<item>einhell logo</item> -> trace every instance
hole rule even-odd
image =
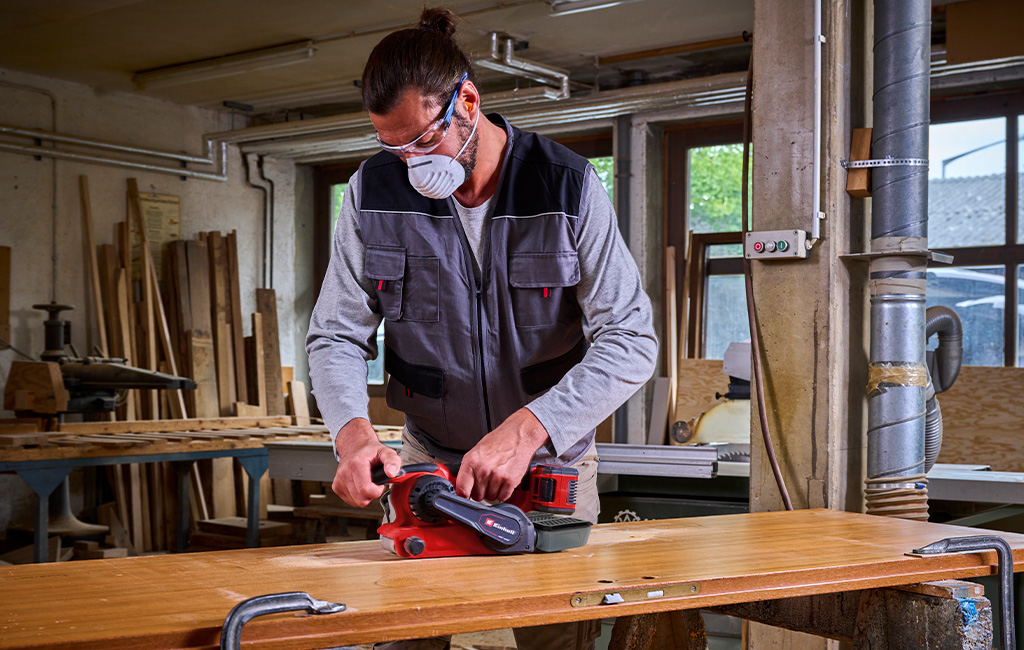
[[[512,535],[516,535],[515,531],[506,526],[505,526],[491,518],[488,517],[484,519],[483,524],[488,527],[494,528],[507,534]]]

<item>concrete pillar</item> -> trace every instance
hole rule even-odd
[[[826,39],[822,55],[822,122],[821,188],[826,218],[820,224],[821,237],[805,261],[753,262],[754,294],[759,318],[767,414],[778,460],[794,507],[849,509],[849,489],[860,492],[860,458],[850,437],[850,403],[863,400],[863,390],[850,390],[851,330],[855,345],[861,345],[860,309],[851,310],[851,286],[863,271],[838,257],[851,250],[850,200],[845,193],[845,172],[839,163],[849,150],[851,13],[860,0],[836,0],[823,3],[822,29]],[[754,36],[753,143],[751,230],[811,229],[817,204],[813,195],[814,3],[806,0],[755,0]],[[784,508],[763,444],[754,402],[752,415],[750,499],[751,512],[777,510]],[[802,634],[751,623],[749,648],[825,648],[827,641]]]

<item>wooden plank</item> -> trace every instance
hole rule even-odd
[[[142,328],[142,367],[154,371],[158,371],[158,362],[157,341],[155,317],[155,301],[159,301],[154,285],[150,281],[146,271],[153,262],[147,241],[143,241],[142,254],[143,275],[141,280],[142,294],[140,321]],[[144,390],[142,393],[144,401],[143,417],[150,419],[159,419],[158,394],[157,390]]]
[[[9,342],[11,338],[10,313],[11,279],[11,248],[7,246],[0,246],[0,337]]]
[[[847,180],[846,191],[852,198],[866,198],[870,196],[871,185],[870,168],[852,168],[847,170]],[[851,133],[850,162],[857,161],[869,160],[871,155],[871,142],[872,128],[854,128]]]
[[[256,289],[257,312],[261,314],[264,353],[265,387],[266,404],[268,415],[276,415],[285,413],[279,341],[278,317],[277,313],[276,292],[272,289]]]
[[[962,64],[980,61],[989,61],[1024,55],[1024,45],[1018,37],[1024,27],[1024,9],[1018,0],[974,0],[967,3],[950,3],[946,10],[946,41],[947,61],[952,64]]]
[[[261,415],[268,415],[267,381],[265,361],[264,334],[262,315],[256,311],[252,316],[252,324],[251,351],[247,351],[247,371],[251,373],[254,379],[250,384],[250,402],[259,405]],[[255,396],[252,394],[255,389]]]
[[[141,523],[143,539],[143,550],[148,551],[159,550],[154,545],[154,538],[155,519],[152,515],[150,496],[150,476],[152,468],[150,464],[139,463],[138,465],[139,477],[139,495],[141,511]]]
[[[137,549],[145,550],[146,546],[143,530],[142,485],[139,463],[133,463],[128,466],[128,493],[130,508],[130,520],[129,529],[133,546]]]
[[[908,557],[906,551],[943,538],[970,534],[970,528],[826,510],[800,510],[596,525],[586,546],[556,553],[427,560],[400,560],[373,541],[242,550],[107,560],[101,572],[88,563],[0,567],[0,608],[7,616],[0,648],[74,647],[113,650],[145,647],[216,648],[224,618],[235,605],[250,597],[300,588],[317,598],[346,603],[346,612],[316,617],[290,616],[265,617],[246,631],[259,646],[307,648],[347,645],[507,627],[509,619],[521,626],[627,616],[898,585],[940,579],[973,577],[995,573],[995,552]],[[646,594],[654,588],[685,588],[683,595],[644,599],[612,605],[572,605],[577,597],[629,591]],[[1015,563],[1024,560],[1024,535],[997,532],[1013,546]],[[61,608],[46,607],[55,593],[63,594]],[[444,589],[438,588],[438,575],[444,576]]]
[[[126,365],[134,365],[135,359],[133,349],[132,335],[133,329],[130,318],[130,303],[129,285],[130,275],[129,271],[123,268],[117,268],[116,293],[118,330],[121,334],[120,347],[122,351],[121,355],[126,361]],[[126,394],[126,399],[123,411],[119,409],[119,418],[123,420],[135,420],[137,415],[136,406],[139,391],[129,390]]]
[[[227,517],[232,517],[237,514],[235,488],[234,459],[229,457],[212,459],[212,484],[210,492],[212,505],[211,512],[214,518]]]
[[[121,340],[120,321],[118,316],[117,291],[117,271],[119,267],[115,248],[111,243],[98,246],[98,259],[100,282],[102,293],[101,301],[104,308],[104,316],[106,327],[106,337],[109,355],[113,357],[123,357],[123,346]]]
[[[943,442],[938,462],[960,464],[988,464],[994,471],[1024,472],[1024,456],[1020,451],[1024,446],[1024,429],[1021,425],[1021,414],[1024,409],[1024,368],[963,366],[954,385],[937,397],[943,416]]]
[[[85,434],[117,434],[140,433],[158,433],[184,431],[228,431],[244,429],[255,429],[254,433],[259,433],[261,429],[272,429],[276,427],[287,427],[291,424],[288,416],[263,416],[259,417],[215,417],[195,419],[148,421],[63,423],[58,425],[57,431],[64,433]]]
[[[669,378],[668,395],[668,413],[672,412],[677,398],[678,386],[679,337],[678,316],[678,307],[676,291],[677,266],[676,259],[676,247],[669,246],[664,249],[664,302],[663,306],[664,322],[663,340],[665,349],[663,358],[664,370],[662,374]]]
[[[308,396],[305,384],[301,381],[290,381],[288,384],[288,406],[293,417],[293,423],[297,426],[308,426],[311,422],[308,404]]]
[[[97,519],[100,524],[108,526],[110,530],[108,537],[108,543],[116,547],[126,548],[131,556],[136,555],[136,551],[131,543],[129,535],[118,513],[120,507],[115,503],[109,503],[101,505],[97,509]],[[107,469],[119,469],[123,466],[115,466]],[[122,516],[126,517],[126,510],[125,512]]]
[[[98,336],[98,345],[103,356],[108,356],[108,350],[104,309],[100,286],[100,277],[94,233],[90,196],[87,176],[79,175],[79,188],[81,207],[84,245],[86,249],[86,258],[92,305],[96,320]]]
[[[212,333],[212,324],[210,294],[210,279],[209,252],[206,243],[201,241],[187,241],[186,246],[186,252],[189,286],[189,307],[192,320],[192,328],[203,332]]]
[[[187,245],[185,241],[178,240],[170,243],[169,254],[172,284],[171,301],[175,317],[176,329],[179,334],[179,357],[183,359],[187,358],[184,333],[193,328],[189,284],[189,269],[186,249]],[[182,363],[182,368],[186,365]]]
[[[231,336],[233,348],[234,376],[236,384],[236,401],[245,401],[248,397],[241,303],[237,233],[234,229],[226,238],[226,256],[228,276],[228,287],[231,327]]]
[[[225,278],[225,266],[226,258],[222,239],[219,232],[209,233],[210,284],[210,292],[213,341],[220,415],[230,415],[232,402],[236,401],[233,397],[232,390],[234,367],[230,357],[233,347],[230,340],[230,330],[228,320],[228,299]]]
[[[214,355],[213,341],[209,333],[199,330],[192,330],[187,333],[187,337],[191,351],[190,358],[192,366],[190,370],[191,377],[197,382],[197,387],[194,392],[195,408],[194,417],[199,418],[214,418],[221,414],[217,389],[218,380]]]
[[[14,411],[33,411],[37,413],[56,414],[66,411],[70,395],[64,385],[58,364],[54,362],[36,362],[12,361],[9,369],[6,384],[18,387],[14,390],[4,390],[3,408]]]
[[[670,409],[669,398],[670,379],[666,377],[655,377],[648,433],[645,442],[650,445],[661,445],[665,444]]]

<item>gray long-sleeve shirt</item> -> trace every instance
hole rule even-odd
[[[560,455],[588,434],[653,375],[658,343],[653,329],[650,301],[642,287],[638,270],[619,232],[612,204],[592,167],[586,174],[578,234],[580,280],[575,292],[584,317],[584,334],[594,344],[582,361],[570,370],[555,386],[526,405],[549,433],[555,455]],[[353,418],[368,418],[367,361],[377,356],[376,332],[382,316],[373,310],[373,286],[364,273],[364,246],[358,223],[360,172],[355,173],[348,184],[336,226],[331,259],[312,317],[306,341],[314,396],[333,438]],[[467,235],[483,229],[465,228]]]

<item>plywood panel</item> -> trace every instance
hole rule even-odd
[[[203,332],[199,330],[192,330],[186,334],[189,342],[191,366],[189,375],[197,382],[197,387],[194,392],[195,408],[194,417],[204,418],[221,416],[217,391],[217,380],[212,339],[208,332]]]
[[[938,462],[943,463],[988,464],[996,471],[1024,472],[1024,408],[1024,368],[963,366],[952,388],[937,397],[943,417],[944,438]]]
[[[508,627],[510,620],[525,625],[641,614],[955,578],[993,574],[996,560],[994,551],[919,558],[906,556],[907,551],[946,537],[970,534],[973,529],[824,510],[801,510],[598,525],[586,546],[550,554],[407,560],[398,559],[372,541],[105,560],[101,563],[0,567],[0,611],[5,611],[5,633],[0,639],[0,648],[63,648],[216,647],[224,617],[240,600],[270,593],[301,590],[317,598],[347,604],[347,612],[315,617],[290,615],[259,618],[244,626],[246,642],[268,647],[315,648]],[[605,606],[573,607],[576,596],[685,585],[682,595]],[[1015,564],[1024,561],[1024,536],[1000,533],[1014,547]],[[52,607],[53,593],[62,593],[61,607]]]
[[[723,394],[728,391],[728,378],[723,372],[723,362],[719,360],[681,358],[679,364],[679,374],[678,393],[672,423],[680,421],[690,423],[721,400],[716,397],[716,393]]]

